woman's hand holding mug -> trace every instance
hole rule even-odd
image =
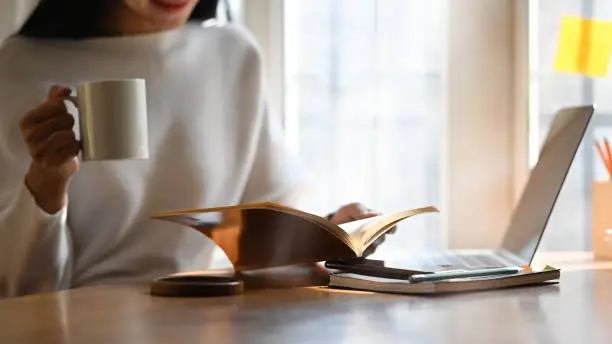
[[[67,190],[70,178],[78,170],[79,164],[77,157],[81,146],[76,139],[73,129],[75,119],[67,110],[64,102],[71,92],[67,87],[53,86],[50,90],[47,98],[43,103],[26,114],[20,122],[21,131],[33,161],[26,176],[26,185],[36,200],[37,204],[47,213],[54,213],[58,211],[65,205]]]
[[[20,122],[21,131],[33,161],[26,176],[26,185],[42,209],[48,213],[55,213],[66,205],[68,185],[71,177],[76,173],[79,167],[78,153],[81,153],[81,160],[86,161],[119,160],[139,160],[148,159],[147,110],[145,79],[122,79],[87,82],[79,86],[76,96],[72,96],[69,88],[54,85],[50,90],[46,101],[28,113]],[[74,103],[78,110],[80,143],[77,139],[74,130],[75,118],[66,108],[66,101]]]

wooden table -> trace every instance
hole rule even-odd
[[[541,262],[557,264],[562,270],[562,280],[559,286],[535,287],[438,297],[416,297],[358,292],[333,291],[322,288],[305,288],[248,292],[243,296],[208,299],[180,299],[149,297],[146,286],[106,286],[24,297],[0,301],[0,344],[35,343],[289,343],[365,343],[369,344],[402,343],[612,343],[612,263],[593,263],[588,254],[562,254],[553,256],[539,256]]]

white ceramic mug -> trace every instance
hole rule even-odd
[[[78,111],[78,119],[83,161],[112,160],[149,159],[148,138],[146,88],[145,79],[122,79],[120,80],[112,80],[89,82],[83,84],[78,87],[76,96],[69,99],[76,105]]]

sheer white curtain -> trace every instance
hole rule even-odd
[[[403,210],[430,204],[439,205],[440,164],[442,121],[444,52],[445,42],[445,0],[285,0],[285,115],[289,138],[317,180],[318,187],[303,206],[309,210],[320,214],[352,201],[360,201],[375,209],[386,212]],[[386,244],[386,250],[413,245],[417,249],[428,245],[439,246],[439,221],[430,216],[404,222],[395,237]]]

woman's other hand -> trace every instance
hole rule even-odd
[[[66,195],[69,181],[72,175],[77,172],[79,164],[76,157],[80,150],[80,145],[73,132],[74,120],[73,116],[69,114],[64,103],[65,98],[71,94],[70,89],[59,86],[53,86],[49,91],[47,99],[40,105],[26,114],[20,122],[21,133],[27,145],[32,161],[30,168],[26,176],[26,185],[36,200],[37,204],[48,213],[54,213],[61,209],[66,203]]]

